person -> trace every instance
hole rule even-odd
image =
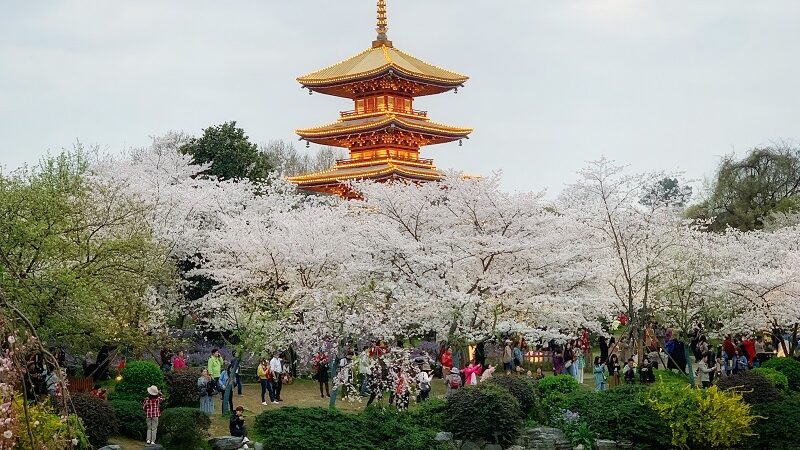
[[[420,370],[418,374],[415,377],[415,381],[417,385],[417,395],[416,399],[418,403],[426,401],[429,397],[431,389],[431,378],[428,372],[424,370]]]
[[[711,357],[708,353],[701,358],[697,368],[696,373],[701,384],[704,389],[711,386],[710,374],[714,372],[716,369],[715,365],[711,363]]]
[[[222,409],[221,414],[224,416],[233,412],[233,388],[235,380],[231,365],[229,365],[222,371],[219,382],[223,392],[222,401]]]
[[[515,368],[522,367],[523,359],[523,353],[520,344],[517,342],[515,342],[512,352],[513,356],[513,363]]]
[[[243,387],[241,381],[240,374],[241,358],[238,356],[234,356],[230,363],[231,369],[231,375],[233,378],[234,386],[237,390],[237,395],[241,396],[243,391]]]
[[[483,382],[492,378],[497,366],[492,365],[489,365],[482,373],[480,377],[480,382]]]
[[[222,358],[218,349],[214,348],[211,353],[211,355],[208,360],[207,368],[209,373],[214,380],[218,382],[220,378],[224,362],[223,358]]]
[[[161,411],[161,403],[163,402],[164,398],[158,388],[159,387],[153,385],[147,388],[147,395],[142,404],[147,425],[146,440],[146,444],[155,444],[157,439],[158,423]]]
[[[475,364],[474,358],[463,371],[464,375],[464,385],[478,385],[478,377],[481,373],[481,367]]]
[[[360,394],[364,396],[368,395],[368,385],[371,368],[373,363],[369,353],[369,347],[365,345],[358,358],[359,378]]]
[[[261,404],[265,406],[267,405],[266,398],[266,394],[269,393],[270,402],[276,403],[272,386],[272,375],[269,364],[265,358],[262,358],[257,368],[257,375],[261,389]]]
[[[162,348],[160,352],[161,366],[162,371],[166,373],[172,371],[172,354],[170,350],[166,348]]]
[[[210,375],[207,369],[203,369],[197,382],[200,398],[200,407],[201,411],[209,415],[214,414],[214,409],[213,396],[218,392],[217,383]]]
[[[462,382],[459,369],[455,367],[451,367],[449,375],[445,376],[444,382],[446,386],[446,396],[449,397],[455,392],[462,387]]]
[[[610,375],[609,385],[612,387],[619,386],[620,384],[620,371],[621,369],[617,354],[615,353],[611,353],[609,361],[607,365],[608,371]]]
[[[100,384],[94,384],[93,388],[90,393],[91,395],[96,397],[102,400],[107,400],[107,391],[105,388],[101,388]]]
[[[583,384],[584,380],[584,374],[586,363],[585,354],[581,351],[581,352],[577,353],[575,361],[573,364],[575,365],[576,376],[576,380],[577,380],[579,384]]]
[[[619,356],[621,361],[627,361],[631,355],[631,351],[630,346],[624,336],[621,336],[617,344],[619,352]]]
[[[749,368],[748,363],[747,357],[738,350],[737,348],[734,352],[734,356],[732,362],[732,370],[733,374],[736,374],[745,371]]]
[[[574,354],[572,350],[571,342],[567,342],[564,347],[562,357],[563,357],[565,374],[571,375],[571,376],[575,377],[575,371],[573,356],[574,358]]]
[[[447,346],[440,356],[440,362],[442,366],[442,374],[448,374],[450,369],[453,365],[452,348]]]
[[[247,431],[245,426],[244,415],[244,407],[240,405],[236,407],[236,408],[230,418],[229,425],[229,431],[231,436],[238,437],[247,437]]]
[[[602,335],[598,337],[600,352],[600,357],[601,361],[605,363],[608,359],[608,352],[609,348],[607,338]]]
[[[650,383],[655,381],[652,365],[649,358],[645,356],[642,363],[641,367],[639,368],[640,382],[643,383]]]
[[[626,364],[623,369],[624,376],[624,380],[626,384],[634,384],[635,380],[635,371],[634,362],[633,358],[629,358]]]
[[[179,351],[176,355],[173,356],[172,361],[172,367],[174,371],[183,370],[187,368],[187,364],[185,355],[183,351]]]
[[[400,367],[396,380],[394,392],[394,403],[399,411],[404,411],[408,409],[410,396],[410,382],[409,377],[405,369],[401,368]]]
[[[544,378],[544,374],[541,367],[540,366],[536,368],[536,369],[533,376],[534,380],[538,381]]]
[[[731,375],[733,368],[733,360],[736,352],[736,348],[734,343],[730,334],[728,334],[725,338],[722,345],[722,357],[725,365],[724,370],[726,375]]]
[[[312,363],[315,373],[313,377],[319,384],[320,397],[324,398],[325,396],[330,397],[329,388],[329,359],[322,348],[321,348],[313,358]],[[323,386],[325,391],[323,396]]]
[[[283,369],[283,364],[279,352],[275,352],[270,362],[270,369],[272,373],[273,385],[274,393],[276,402],[280,402],[283,401],[281,397],[282,385],[283,380],[282,379],[284,370]]]
[[[502,361],[504,370],[506,374],[510,374],[513,370],[513,349],[511,345],[511,341],[506,339],[503,349]]]
[[[595,381],[595,391],[602,391],[606,390],[606,367],[600,356],[596,356],[594,360],[593,374]]]

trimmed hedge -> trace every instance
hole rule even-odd
[[[789,389],[788,378],[782,373],[774,369],[770,368],[765,368],[762,367],[753,369],[754,372],[762,374],[766,378],[780,391],[785,391]]]
[[[510,392],[518,401],[522,412],[526,416],[531,414],[537,406],[536,388],[533,382],[526,377],[507,375],[497,375],[489,379],[488,382],[504,388]]]
[[[160,417],[158,427],[158,436],[159,440],[167,449],[186,450],[194,450],[203,445],[208,435],[208,430],[211,425],[211,421],[210,417],[198,409],[194,408],[180,408],[170,408],[163,411]]]
[[[794,395],[782,401],[757,404],[753,406],[753,413],[760,416],[753,426],[753,430],[757,435],[748,439],[748,448],[755,449],[786,450],[793,450],[798,448],[798,438],[795,424],[800,423],[800,395]]]
[[[96,447],[100,447],[105,446],[109,437],[118,433],[119,425],[115,412],[106,401],[99,398],[88,393],[74,393],[70,398],[72,407],[77,415],[83,422],[89,442]]]
[[[452,432],[457,439],[472,440],[478,440],[505,445],[514,442],[518,434],[523,416],[517,399],[505,388],[489,383],[483,383],[476,386],[467,386],[456,391],[448,400],[447,430]]]
[[[122,400],[112,400],[108,403],[114,411],[119,424],[119,433],[123,436],[137,440],[144,440],[147,428],[145,415],[140,401]]]
[[[157,364],[150,361],[129,361],[121,374],[122,380],[116,385],[114,389],[109,395],[110,400],[128,400],[142,402],[147,395],[147,388],[153,385],[157,386],[166,397],[167,395],[165,382],[163,373]]]
[[[197,381],[201,374],[200,368],[188,368],[177,371],[172,371],[166,374],[165,380],[169,397],[168,403],[169,407],[199,407],[199,393],[197,385]]]
[[[448,405],[446,401],[436,398],[432,398],[418,404],[407,412],[409,421],[416,426],[436,431],[441,431],[445,429],[448,410]]]
[[[800,391],[800,362],[792,358],[784,357],[779,358],[772,358],[766,361],[761,367],[774,369],[784,374],[788,380],[788,385],[791,390]]]
[[[632,442],[635,448],[644,449],[654,449],[665,448],[672,438],[670,429],[657,413],[645,405],[643,397],[647,390],[646,386],[636,385],[623,385],[612,389],[599,392],[576,392],[567,397],[565,404],[568,410],[579,413],[581,420],[587,423],[591,431],[600,439],[625,440]]]
[[[577,380],[573,377],[569,375],[558,375],[554,376],[546,376],[537,382],[537,387],[542,398],[546,398],[552,393],[569,394],[578,390],[579,386]]]
[[[740,393],[743,397],[744,401],[750,404],[770,402],[776,401],[781,399],[781,394],[772,383],[762,374],[758,372],[748,370],[726,377],[722,377],[717,381],[717,385],[720,389],[727,390],[732,390]]]
[[[417,425],[419,418],[407,412],[399,412],[395,409],[376,406],[367,409],[362,414],[350,414],[332,409],[287,407],[263,412],[256,417],[251,439],[269,443],[270,447],[288,450],[304,450],[310,448],[323,448],[331,450],[364,450],[371,449],[394,450],[446,450],[444,444],[434,441],[435,433],[440,430],[430,429]],[[427,407],[436,412],[441,406],[431,401],[431,405]]]

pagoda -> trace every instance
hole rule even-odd
[[[399,179],[420,182],[440,180],[443,175],[434,165],[432,160],[419,158],[422,146],[466,140],[473,129],[442,124],[429,120],[427,112],[413,109],[415,97],[455,91],[467,81],[468,77],[427,63],[394,47],[387,34],[386,0],[378,0],[377,37],[369,48],[348,59],[298,78],[298,82],[311,93],[315,92],[351,99],[354,103],[354,110],[342,112],[336,122],[318,127],[295,130],[302,140],[316,144],[348,148],[349,159],[339,160],[328,170],[288,178],[302,190],[352,197],[346,186],[347,181],[366,179],[380,181]]]

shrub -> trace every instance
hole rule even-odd
[[[432,398],[424,402],[417,404],[417,406],[408,411],[408,418],[412,424],[419,427],[437,431],[445,430],[448,406],[447,402],[441,399]]]
[[[448,399],[447,429],[452,432],[458,439],[477,440],[482,440],[493,443],[508,444],[514,441],[521,425],[522,415],[518,401],[505,389],[496,385],[485,383],[477,386],[468,386],[458,390]]]
[[[358,415],[343,413],[337,410],[318,408],[307,408],[285,407],[278,409],[264,411],[256,417],[253,432],[261,442],[269,442],[270,447],[288,450],[304,450],[310,448],[323,448],[331,450],[365,450],[373,448],[369,442],[366,428]]]
[[[717,381],[717,385],[720,389],[727,390],[733,390],[742,394],[744,401],[750,404],[778,401],[781,397],[780,393],[770,381],[760,373],[748,370],[740,372],[734,375],[726,377],[722,377]]]
[[[167,409],[163,411],[159,419],[158,430],[159,441],[163,443],[166,448],[180,450],[184,449],[189,450],[193,450],[203,445],[205,440],[208,436],[208,430],[211,425],[211,420],[208,415],[195,408],[185,408],[184,407]]]
[[[800,391],[800,362],[792,358],[784,357],[780,358],[772,358],[766,361],[761,367],[774,369],[786,376],[788,380],[788,385],[791,390]]]
[[[201,374],[201,370],[196,368],[187,368],[187,369],[176,371],[172,371],[166,374],[165,380],[169,396],[168,407],[199,407],[199,397],[197,381]]]
[[[361,423],[366,429],[368,441],[372,443],[375,448],[380,448],[384,450],[424,450],[438,447],[438,443],[434,439],[436,431],[416,426],[412,423],[410,416],[407,412],[401,412],[393,407],[373,406],[365,410],[359,417]]]
[[[569,410],[562,410],[562,414],[558,418],[553,421],[556,426],[563,431],[565,436],[573,447],[594,448],[597,436],[591,429],[586,421],[581,418],[580,414]]]
[[[541,379],[537,384],[538,390],[542,398],[546,398],[550,393],[557,392],[564,394],[569,394],[578,390],[579,386],[576,380],[571,375],[559,375],[555,376],[547,376]]]
[[[759,373],[769,380],[778,391],[785,391],[789,389],[788,382],[788,378],[782,373],[774,369],[770,368],[765,368],[762,367],[754,369],[753,368],[753,372]]]
[[[108,403],[114,411],[119,424],[119,433],[123,436],[137,440],[144,440],[147,428],[145,415],[140,401],[122,400],[112,400]]]
[[[649,449],[654,449],[662,447],[671,440],[671,432],[669,428],[656,412],[644,404],[645,387],[640,385],[623,385],[616,388],[599,392],[576,392],[566,398],[566,408],[571,411],[579,413],[581,419],[598,438],[605,439],[618,440],[623,438],[633,443],[636,448]]]
[[[166,385],[164,380],[164,376],[161,370],[154,362],[146,361],[129,361],[121,374],[123,379],[116,386],[113,392],[109,393],[112,400],[129,400],[141,402],[147,395],[147,388],[153,385],[157,386],[161,391],[166,393]]]
[[[689,379],[684,375],[680,373],[676,373],[671,370],[659,369],[654,371],[654,376],[656,380],[660,382],[665,383],[689,384]]]
[[[696,389],[689,386],[670,383],[658,383],[647,390],[647,404],[671,427],[671,445],[682,448],[732,448],[742,443],[749,434],[754,418],[750,412],[750,406],[742,400],[742,396],[736,392],[719,390],[716,386],[706,389]]]
[[[759,417],[753,427],[753,431],[758,435],[749,439],[749,448],[756,449],[785,450],[792,450],[798,448],[796,427],[789,425],[800,423],[800,395],[793,395],[781,401],[753,405],[753,412]]]
[[[28,404],[28,421],[24,420],[25,412],[22,397],[18,396],[13,400],[12,407],[15,416],[21,418],[16,434],[16,448],[25,449],[43,448],[50,449],[70,448],[79,449],[88,449],[90,445],[83,426],[77,416],[73,414],[69,415],[66,421],[62,422],[61,418],[46,401],[36,404]],[[29,430],[33,436],[36,446],[30,439]],[[73,439],[77,439],[77,445],[70,444]]]
[[[522,413],[526,416],[533,412],[537,402],[534,385],[529,379],[525,377],[505,375],[497,375],[488,380],[491,383],[500,386],[508,390],[519,402]]]
[[[71,396],[71,405],[74,409],[76,414],[82,421],[86,430],[88,439],[91,444],[96,447],[101,447],[106,445],[108,438],[113,435],[117,434],[119,425],[114,411],[106,401],[87,393],[76,393]]]

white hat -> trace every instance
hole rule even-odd
[[[148,388],[147,389],[148,394],[154,396],[158,395],[159,391],[157,386],[153,385]]]
[[[457,367],[453,367],[450,369],[450,373],[453,374],[459,374],[459,369]]]

